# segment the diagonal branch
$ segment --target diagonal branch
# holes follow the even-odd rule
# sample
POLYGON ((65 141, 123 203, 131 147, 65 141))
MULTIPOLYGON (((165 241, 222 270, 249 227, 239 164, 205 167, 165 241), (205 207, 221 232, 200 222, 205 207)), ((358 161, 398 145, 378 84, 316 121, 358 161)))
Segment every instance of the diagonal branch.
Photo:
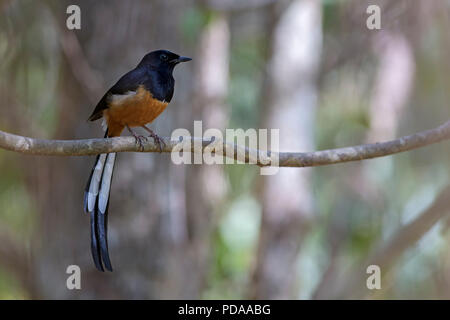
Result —
MULTIPOLYGON (((439 127, 402 137, 398 139, 385 142, 312 152, 269 152, 270 158, 265 151, 251 149, 225 142, 218 139, 206 139, 187 137, 179 140, 175 139, 163 138, 166 144, 162 152, 170 152, 182 149, 191 152, 205 152, 206 147, 221 150, 227 157, 242 160, 262 166, 277 165, 272 161, 278 157, 280 167, 306 167, 319 166, 381 157, 415 149, 450 139, 450 120, 439 127)), ((47 140, 24 137, 0 131, 0 148, 25 154, 55 156, 81 156, 115 152, 139 152, 140 150, 133 137, 121 137, 106 139, 67 140, 47 140)), ((143 142, 144 152, 159 152, 159 147, 150 139, 143 142)))
POLYGON ((411 222, 400 228, 389 241, 383 243, 364 261, 353 268, 349 269, 345 275, 340 277, 338 288, 334 290, 328 290, 326 298, 353 298, 360 297, 361 294, 368 294, 365 280, 368 276, 365 269, 370 265, 375 265, 379 266, 385 276, 388 273, 390 268, 403 253, 414 245, 434 226, 444 218, 448 218, 450 211, 450 186, 446 186, 439 194, 434 201, 432 205, 411 222))

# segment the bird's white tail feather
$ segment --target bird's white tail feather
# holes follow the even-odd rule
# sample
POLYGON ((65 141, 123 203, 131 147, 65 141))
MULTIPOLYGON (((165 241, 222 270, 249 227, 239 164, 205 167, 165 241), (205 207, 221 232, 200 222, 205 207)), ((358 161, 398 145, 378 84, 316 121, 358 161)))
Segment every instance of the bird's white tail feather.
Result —
POLYGON ((100 183, 107 154, 101 154, 95 166, 90 182, 88 194, 87 206, 88 212, 93 212, 94 208, 99 191, 100 183))
POLYGON ((116 153, 110 153, 107 158, 103 172, 99 194, 99 199, 98 206, 99 212, 103 214, 106 212, 109 196, 114 165, 116 157, 116 153))

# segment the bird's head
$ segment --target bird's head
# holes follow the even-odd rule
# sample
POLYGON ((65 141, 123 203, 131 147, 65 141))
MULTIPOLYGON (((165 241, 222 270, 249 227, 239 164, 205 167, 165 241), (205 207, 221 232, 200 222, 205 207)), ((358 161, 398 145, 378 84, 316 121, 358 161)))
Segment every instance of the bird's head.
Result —
POLYGON ((142 65, 151 67, 155 69, 173 71, 174 68, 178 63, 190 61, 193 59, 184 56, 180 56, 167 50, 158 50, 149 53, 145 56, 139 64, 140 67, 142 65))

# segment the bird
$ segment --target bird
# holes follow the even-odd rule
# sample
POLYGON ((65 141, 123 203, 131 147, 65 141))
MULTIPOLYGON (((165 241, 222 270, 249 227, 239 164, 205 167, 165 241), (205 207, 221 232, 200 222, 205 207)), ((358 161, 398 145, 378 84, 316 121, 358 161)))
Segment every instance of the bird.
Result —
MULTIPOLYGON (((189 57, 181 56, 167 50, 157 50, 146 54, 135 68, 124 75, 105 93, 96 106, 88 121, 95 121, 103 118, 106 126, 105 138, 120 136, 125 128, 132 134, 143 152, 143 141, 148 137, 141 136, 133 131, 132 127, 141 127, 146 130, 162 152, 163 140, 146 125, 156 119, 166 108, 171 101, 174 94, 175 81, 173 75, 173 70, 179 63, 191 61, 189 57)), ((108 249, 107 230, 107 223, 111 185, 116 158, 116 153, 98 154, 86 186, 84 194, 84 210, 90 217, 90 232, 92 257, 96 268, 100 271, 113 271, 108 249)))

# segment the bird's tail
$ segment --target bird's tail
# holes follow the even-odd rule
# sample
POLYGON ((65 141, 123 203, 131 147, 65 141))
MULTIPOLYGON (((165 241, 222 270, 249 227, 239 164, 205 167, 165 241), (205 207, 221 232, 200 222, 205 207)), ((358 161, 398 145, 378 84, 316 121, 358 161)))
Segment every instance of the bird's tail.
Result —
POLYGON ((97 158, 91 173, 85 190, 84 199, 84 211, 90 214, 91 234, 91 251, 96 268, 101 271, 104 271, 103 265, 107 270, 112 271, 112 267, 109 256, 107 238, 107 219, 109 203, 109 197, 115 161, 116 157, 116 153, 110 153, 108 154, 100 154, 97 158))

